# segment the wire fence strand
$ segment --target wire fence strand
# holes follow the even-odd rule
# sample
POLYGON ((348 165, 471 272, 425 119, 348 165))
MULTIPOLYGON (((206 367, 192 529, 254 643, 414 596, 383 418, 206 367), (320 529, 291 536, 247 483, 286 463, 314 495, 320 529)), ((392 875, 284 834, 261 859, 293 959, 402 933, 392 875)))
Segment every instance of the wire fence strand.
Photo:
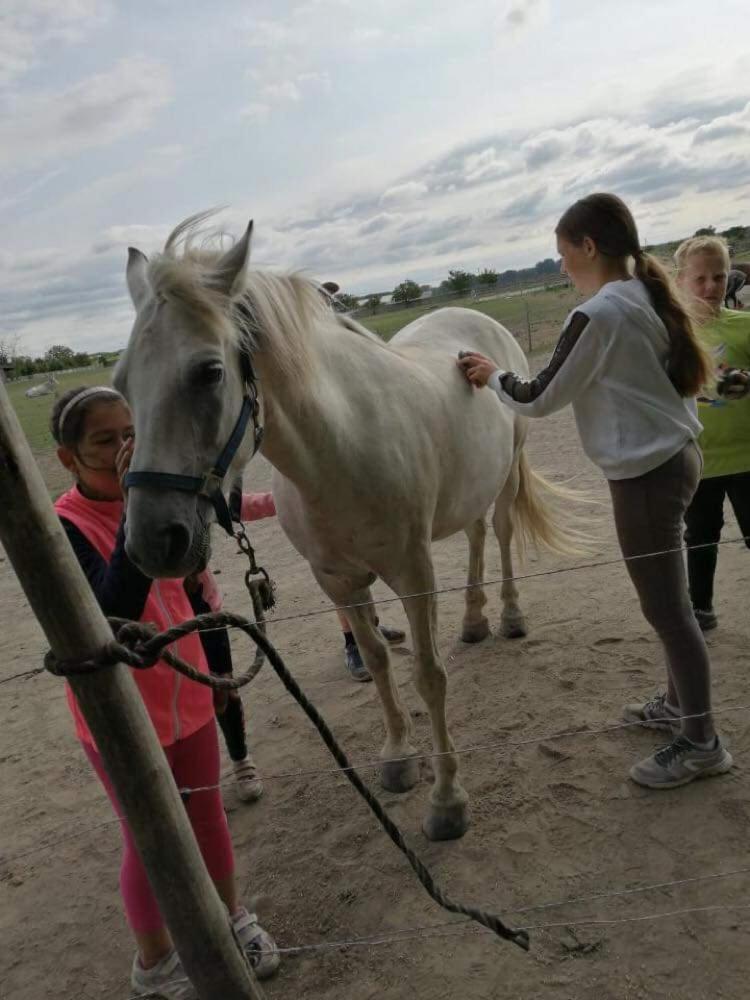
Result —
MULTIPOLYGON (((578 729, 551 733, 520 740, 508 740, 500 742, 458 748, 451 752, 460 755, 494 753, 576 737, 595 737, 642 726, 641 722, 628 722, 609 725, 594 729, 578 729)), ((258 775, 264 781, 271 780, 307 778, 317 776, 341 776, 350 771, 378 768, 385 763, 398 763, 407 760, 428 760, 441 755, 427 751, 407 757, 369 759, 346 767, 304 769, 258 775)), ((60 843, 92 834, 104 827, 117 824, 121 821, 116 817, 93 826, 83 831, 78 830, 58 836, 55 832, 51 836, 55 838, 8 857, 0 856, 0 864, 8 865, 33 854, 57 847, 60 843)), ((194 794, 218 791, 232 784, 234 779, 228 776, 216 784, 200 786, 178 786, 178 792, 184 797, 194 794)), ((750 704, 712 709, 712 716, 740 712, 750 713, 750 704)), ((702 717, 709 713, 698 713, 691 715, 669 717, 663 721, 675 722, 702 717)))
MULTIPOLYGON (((663 556, 750 541, 750 536, 743 535, 727 539, 721 539, 717 542, 678 547, 629 556, 618 556, 605 560, 593 561, 511 576, 497 577, 474 583, 466 582, 426 591, 374 598, 370 600, 342 605, 328 605, 324 607, 262 620, 249 620, 249 624, 255 626, 278 624, 308 619, 323 615, 435 596, 460 592, 483 587, 498 586, 503 584, 560 575, 565 573, 609 567, 614 565, 663 556)), ((0 685, 14 681, 32 678, 46 672, 43 666, 0 678, 0 685)), ((226 630, 227 626, 202 628, 196 631, 205 633, 226 630)))

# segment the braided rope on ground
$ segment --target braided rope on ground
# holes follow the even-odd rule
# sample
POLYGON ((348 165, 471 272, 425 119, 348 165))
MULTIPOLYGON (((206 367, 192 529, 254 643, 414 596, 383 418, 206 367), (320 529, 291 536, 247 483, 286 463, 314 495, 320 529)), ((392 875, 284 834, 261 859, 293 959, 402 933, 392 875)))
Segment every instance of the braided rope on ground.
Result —
POLYGON ((216 690, 236 690, 251 682, 260 668, 256 661, 245 673, 235 677, 219 677, 201 673, 167 648, 170 644, 204 627, 233 627, 245 632, 263 653, 286 689, 294 698, 311 721, 347 779, 365 801, 391 840, 404 855, 429 896, 446 911, 466 916, 528 952, 529 936, 527 930, 508 927, 498 915, 454 901, 444 893, 417 854, 407 845, 399 828, 390 818, 379 801, 354 769, 323 718, 301 689, 279 654, 258 625, 239 615, 223 611, 198 616, 158 634, 152 626, 116 618, 108 619, 114 630, 114 637, 94 656, 79 660, 58 660, 50 650, 45 657, 45 667, 56 676, 80 676, 110 667, 120 661, 136 669, 149 669, 161 660, 188 679, 216 690))

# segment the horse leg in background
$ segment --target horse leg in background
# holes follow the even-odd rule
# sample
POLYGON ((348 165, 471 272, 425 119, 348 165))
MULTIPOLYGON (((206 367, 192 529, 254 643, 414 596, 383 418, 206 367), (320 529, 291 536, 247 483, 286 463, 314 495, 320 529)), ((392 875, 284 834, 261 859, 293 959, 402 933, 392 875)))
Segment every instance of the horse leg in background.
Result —
POLYGON ((419 782, 419 763, 413 756, 417 753, 410 742, 411 734, 410 717, 402 705, 391 667, 388 646, 376 625, 376 616, 369 585, 351 587, 351 582, 314 570, 315 576, 323 590, 336 606, 347 606, 346 617, 365 664, 372 677, 382 704, 387 738, 381 753, 382 764, 380 775, 382 787, 391 792, 405 792, 419 782), (363 607, 350 607, 357 604, 367 604, 363 607))
MULTIPOLYGON (((435 595, 425 597, 405 598, 403 604, 410 623, 415 657, 414 675, 416 688, 428 708, 432 727, 434 782, 430 796, 430 805, 423 824, 423 831, 430 840, 445 840, 460 838, 468 828, 468 796, 457 777, 458 761, 447 724, 446 709, 447 675, 437 650, 437 601, 435 595)), ((396 592, 402 594, 431 592, 435 589, 435 577, 431 560, 429 542, 415 544, 412 550, 413 564, 403 573, 386 581, 396 592)))
POLYGON ((519 474, 518 461, 514 460, 513 465, 503 488, 496 500, 493 515, 493 526, 500 549, 503 580, 501 587, 501 597, 503 604, 500 629, 501 634, 507 638, 517 638, 524 637, 528 630, 526 621, 518 602, 518 591, 515 585, 511 546, 513 533, 513 525, 511 515, 511 509, 519 491, 519 474))
POLYGON ((482 584, 484 580, 484 556, 486 533, 486 526, 484 518, 474 522, 465 530, 469 543, 469 567, 467 581, 468 587, 465 593, 465 612, 462 625, 461 640, 467 643, 474 643, 484 640, 490 633, 489 623, 482 611, 487 599, 482 584))

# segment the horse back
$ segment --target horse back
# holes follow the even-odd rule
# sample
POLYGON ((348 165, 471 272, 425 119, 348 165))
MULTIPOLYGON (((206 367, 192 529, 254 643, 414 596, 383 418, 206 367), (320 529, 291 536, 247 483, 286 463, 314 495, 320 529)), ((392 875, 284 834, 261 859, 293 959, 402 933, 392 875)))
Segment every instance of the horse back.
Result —
POLYGON ((454 307, 449 307, 436 310, 419 318, 406 326, 390 341, 390 347, 418 362, 422 357, 427 364, 430 356, 449 354, 455 358, 460 350, 473 350, 483 354, 495 361, 500 368, 524 375, 528 374, 528 364, 524 353, 511 333, 497 321, 476 310, 454 307))

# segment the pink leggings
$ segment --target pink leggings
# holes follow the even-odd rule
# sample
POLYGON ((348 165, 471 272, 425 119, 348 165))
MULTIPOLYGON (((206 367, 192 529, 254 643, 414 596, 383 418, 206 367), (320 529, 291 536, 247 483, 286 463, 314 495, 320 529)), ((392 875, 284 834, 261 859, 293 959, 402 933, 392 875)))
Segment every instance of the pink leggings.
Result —
MULTIPOLYGON (((121 819, 124 847, 120 876, 120 886, 127 920, 134 933, 147 934, 160 930, 164 923, 131 834, 100 756, 90 745, 83 743, 83 748, 102 782, 117 814, 121 819)), ((220 792, 213 790, 194 793, 187 802, 186 809, 209 874, 216 881, 227 878, 234 872, 234 860, 231 840, 220 792)), ((213 720, 189 737, 163 748, 178 787, 196 787, 218 784, 220 777, 220 760, 216 725, 213 720)))

